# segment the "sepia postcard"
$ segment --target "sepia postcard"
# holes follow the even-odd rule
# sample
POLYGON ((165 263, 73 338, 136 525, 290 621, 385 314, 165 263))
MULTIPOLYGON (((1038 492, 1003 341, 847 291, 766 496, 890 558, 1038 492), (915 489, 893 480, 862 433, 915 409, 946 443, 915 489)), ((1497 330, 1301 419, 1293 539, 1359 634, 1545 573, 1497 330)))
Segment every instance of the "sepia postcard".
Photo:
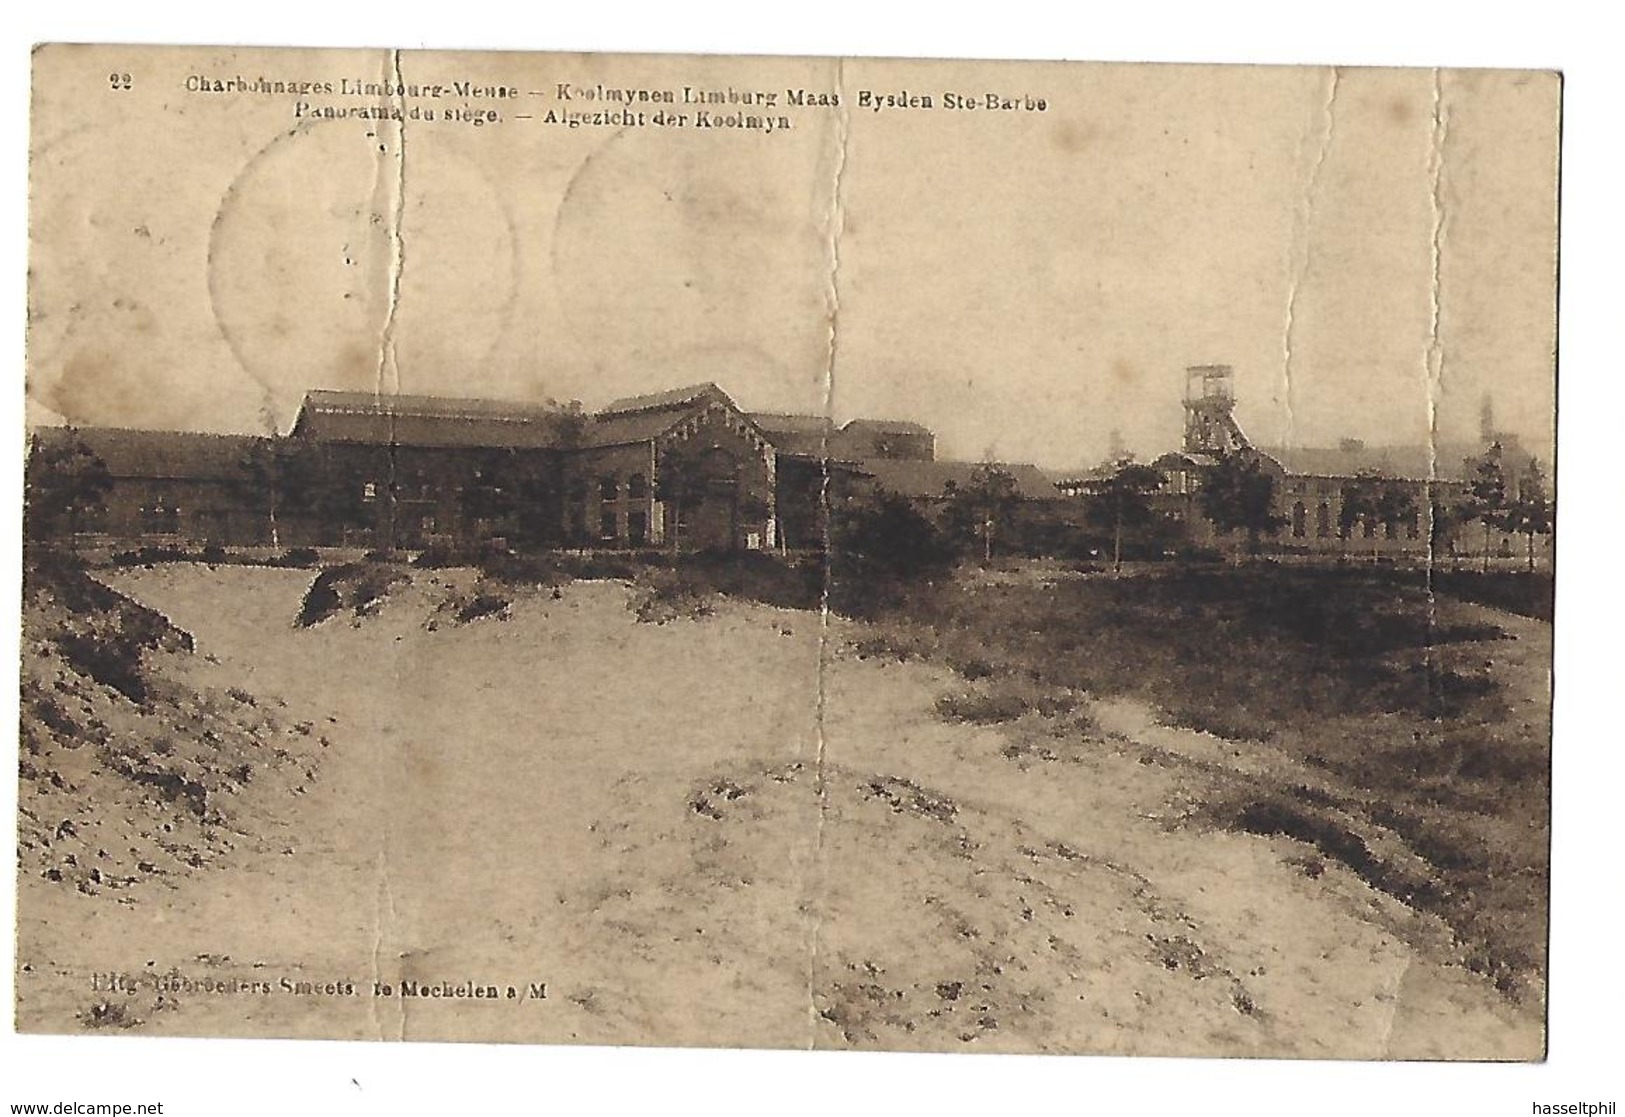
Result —
POLYGON ((19 1032, 1022 1053, 1526 1061, 1546 1056, 1560 76, 1524 71, 51 45, 33 53, 15 1008, 19 1032))

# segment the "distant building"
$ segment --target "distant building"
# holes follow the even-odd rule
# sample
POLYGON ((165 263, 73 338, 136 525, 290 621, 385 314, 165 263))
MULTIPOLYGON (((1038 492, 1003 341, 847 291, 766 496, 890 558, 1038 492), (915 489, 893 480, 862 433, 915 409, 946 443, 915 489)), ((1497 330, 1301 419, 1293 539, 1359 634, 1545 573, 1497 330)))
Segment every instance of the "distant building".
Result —
POLYGON ((77 530, 113 540, 240 545, 337 545, 410 548, 496 541, 558 547, 765 549, 810 547, 822 544, 821 502, 828 477, 866 478, 865 462, 931 462, 934 434, 916 423, 859 419, 838 427, 823 416, 747 414, 716 384, 706 383, 617 400, 591 415, 576 408, 508 401, 315 390, 307 393, 287 437, 271 438, 97 428, 43 428, 34 433, 39 442, 78 440, 108 465, 113 484, 96 516, 77 530))
MULTIPOLYGON (((1358 439, 1343 439, 1337 447, 1261 450, 1252 444, 1234 418, 1233 371, 1227 366, 1196 366, 1187 370, 1185 439, 1180 450, 1162 455, 1152 463, 1167 478, 1157 503, 1165 515, 1181 524, 1191 541, 1223 547, 1238 545, 1240 537, 1219 534, 1201 513, 1199 494, 1204 476, 1228 453, 1250 454, 1273 479, 1274 512, 1281 524, 1269 539, 1270 548, 1289 553, 1365 552, 1369 554, 1414 555, 1440 551, 1483 551, 1483 535, 1445 516, 1466 501, 1475 464, 1493 444, 1499 446, 1510 499, 1536 460, 1511 434, 1489 432, 1485 444, 1439 442, 1432 446, 1369 447, 1358 439)), ((1491 551, 1510 555, 1516 544, 1505 532, 1491 532, 1491 551)))

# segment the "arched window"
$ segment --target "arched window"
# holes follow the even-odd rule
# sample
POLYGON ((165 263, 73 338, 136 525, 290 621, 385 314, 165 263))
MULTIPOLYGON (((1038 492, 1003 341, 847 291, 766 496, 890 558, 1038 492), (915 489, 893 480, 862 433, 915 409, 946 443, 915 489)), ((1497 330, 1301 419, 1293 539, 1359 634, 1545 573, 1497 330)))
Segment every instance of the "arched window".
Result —
POLYGON ((600 498, 604 501, 613 501, 617 499, 619 492, 619 483, 616 474, 605 474, 600 479, 600 498))
POLYGON ((1291 515, 1292 535, 1296 538, 1303 538, 1306 534, 1306 505, 1301 501, 1296 501, 1293 506, 1291 515))
POLYGON ((1331 506, 1328 501, 1323 501, 1318 505, 1316 524, 1316 535, 1320 538, 1329 538, 1332 533, 1332 517, 1331 506))
POLYGON ((627 496, 632 499, 645 499, 648 495, 648 483, 646 475, 641 472, 634 472, 629 477, 627 483, 627 496))

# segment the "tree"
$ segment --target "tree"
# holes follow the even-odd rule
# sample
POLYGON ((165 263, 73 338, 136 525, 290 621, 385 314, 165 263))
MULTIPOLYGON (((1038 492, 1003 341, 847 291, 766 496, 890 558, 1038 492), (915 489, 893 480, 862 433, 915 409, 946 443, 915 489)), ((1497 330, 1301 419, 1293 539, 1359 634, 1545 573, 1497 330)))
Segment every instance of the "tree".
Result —
POLYGON ((582 444, 587 425, 587 419, 582 402, 578 400, 563 402, 549 398, 542 405, 549 411, 558 447, 566 449, 576 449, 582 444))
POLYGON ((1199 502, 1203 515, 1221 531, 1244 531, 1248 534, 1248 555, 1257 555, 1260 535, 1279 529, 1287 521, 1274 511, 1274 475, 1264 468, 1259 455, 1242 450, 1224 455, 1203 479, 1199 494, 1199 502))
POLYGON ((1484 454, 1475 461, 1469 484, 1469 497, 1464 508, 1466 519, 1479 521, 1483 526, 1483 571, 1488 572, 1491 532, 1496 529, 1507 530, 1508 501, 1507 484, 1503 461, 1503 451, 1499 442, 1492 442, 1484 454))
POLYGON ((114 483, 105 462, 74 432, 69 431, 66 438, 32 435, 25 479, 25 537, 36 540, 47 538, 59 531, 65 531, 72 545, 78 533, 82 517, 105 507, 104 502, 114 483))
POLYGON ((668 508, 668 528, 673 555, 677 554, 680 548, 679 531, 683 511, 703 501, 708 488, 705 456, 706 450, 693 440, 671 440, 661 448, 657 458, 654 485, 655 496, 668 508))
POLYGON ((1441 551, 1447 551, 1450 556, 1453 570, 1457 567, 1459 557, 1455 545, 1455 532, 1464 521, 1464 514, 1460 506, 1448 500, 1446 496, 1430 486, 1429 496, 1429 555, 1436 555, 1441 551))
POLYGON ((1150 498, 1163 484, 1163 475, 1150 465, 1135 463, 1129 455, 1118 460, 1109 476, 1093 488, 1086 498, 1086 514, 1091 522, 1113 532, 1113 570, 1120 573, 1122 568, 1122 541, 1125 528, 1137 527, 1150 522, 1153 514, 1150 498))
POLYGON ((1535 570, 1534 539, 1537 534, 1549 534, 1554 526, 1552 504, 1547 495, 1544 475, 1537 461, 1531 460, 1529 470, 1520 481, 1518 488, 1518 498, 1508 511, 1507 521, 1509 530, 1526 535, 1527 544, 1528 570, 1535 570))
POLYGON ((1389 535, 1396 535, 1399 530, 1408 526, 1419 514, 1419 507, 1412 486, 1400 481, 1389 479, 1380 486, 1375 511, 1377 521, 1384 526, 1389 535))
POLYGON ((490 536, 499 535, 522 548, 531 549, 545 545, 557 536, 556 486, 545 472, 507 448, 488 448, 474 453, 472 471, 457 493, 462 541, 474 546, 488 541, 490 536))
POLYGON ((310 512, 318 498, 319 473, 307 447, 297 442, 278 439, 259 440, 245 450, 238 462, 238 476, 235 486, 246 504, 262 502, 267 514, 271 546, 280 547, 279 514, 283 511, 310 512))
POLYGON ((944 524, 951 536, 965 541, 976 540, 980 542, 984 565, 992 560, 996 537, 1001 539, 1010 531, 1015 509, 1021 499, 1016 478, 994 463, 983 463, 976 468, 964 486, 949 481, 944 488, 945 503, 944 524))
POLYGON ((907 497, 884 491, 853 494, 840 502, 831 513, 828 560, 836 606, 847 612, 859 614, 872 613, 905 592, 907 585, 950 568, 955 552, 933 523, 907 497))
POLYGON ((1363 470, 1342 485, 1340 492, 1340 504, 1338 518, 1339 538, 1345 551, 1356 526, 1363 522, 1373 524, 1378 523, 1382 494, 1382 482, 1380 476, 1373 471, 1363 470))

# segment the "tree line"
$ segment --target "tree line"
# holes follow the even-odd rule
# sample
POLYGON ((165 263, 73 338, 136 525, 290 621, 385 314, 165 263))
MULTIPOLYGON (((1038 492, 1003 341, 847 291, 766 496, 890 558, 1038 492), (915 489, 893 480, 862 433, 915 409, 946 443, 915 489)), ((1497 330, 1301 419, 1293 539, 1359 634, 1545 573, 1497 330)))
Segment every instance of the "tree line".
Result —
MULTIPOLYGON (((1081 522, 1024 500, 1014 475, 993 462, 978 466, 963 484, 949 480, 931 515, 910 499, 877 491, 847 494, 832 510, 830 541, 883 573, 929 567, 968 558, 989 562, 998 554, 1092 552, 1095 540, 1109 546, 1113 569, 1121 570, 1127 543, 1171 543, 1176 534, 1156 507, 1165 479, 1160 469, 1122 456, 1100 471, 1081 498, 1081 522)), ((283 521, 289 518, 366 527, 375 516, 356 477, 335 478, 325 462, 301 445, 266 439, 243 451, 230 487, 242 505, 264 515, 272 546, 279 545, 283 521)), ((1536 539, 1554 531, 1555 509, 1542 468, 1533 458, 1518 476, 1510 476, 1503 446, 1494 442, 1472 463, 1462 499, 1429 499, 1428 527, 1435 550, 1446 550, 1457 529, 1473 524, 1482 530, 1485 570, 1495 532, 1525 536, 1528 567, 1535 567, 1536 539)), ((455 496, 465 536, 501 537, 520 547, 541 547, 559 541, 555 481, 523 467, 503 450, 471 450, 468 479, 455 496)), ((33 437, 25 485, 25 535, 31 539, 77 535, 103 504, 114 483, 105 463, 78 437, 45 439, 33 437)), ((1199 511, 1219 532, 1246 534, 1249 554, 1288 523, 1278 510, 1277 477, 1257 452, 1242 450, 1226 455, 1204 473, 1196 496, 1199 511)), ((1341 484, 1336 532, 1346 548, 1360 526, 1408 530, 1423 514, 1414 484, 1367 470, 1341 484)), ((676 512, 704 500, 706 471, 677 447, 662 455, 654 482, 656 495, 676 512)), ((373 497, 391 507, 390 480, 373 497)))

